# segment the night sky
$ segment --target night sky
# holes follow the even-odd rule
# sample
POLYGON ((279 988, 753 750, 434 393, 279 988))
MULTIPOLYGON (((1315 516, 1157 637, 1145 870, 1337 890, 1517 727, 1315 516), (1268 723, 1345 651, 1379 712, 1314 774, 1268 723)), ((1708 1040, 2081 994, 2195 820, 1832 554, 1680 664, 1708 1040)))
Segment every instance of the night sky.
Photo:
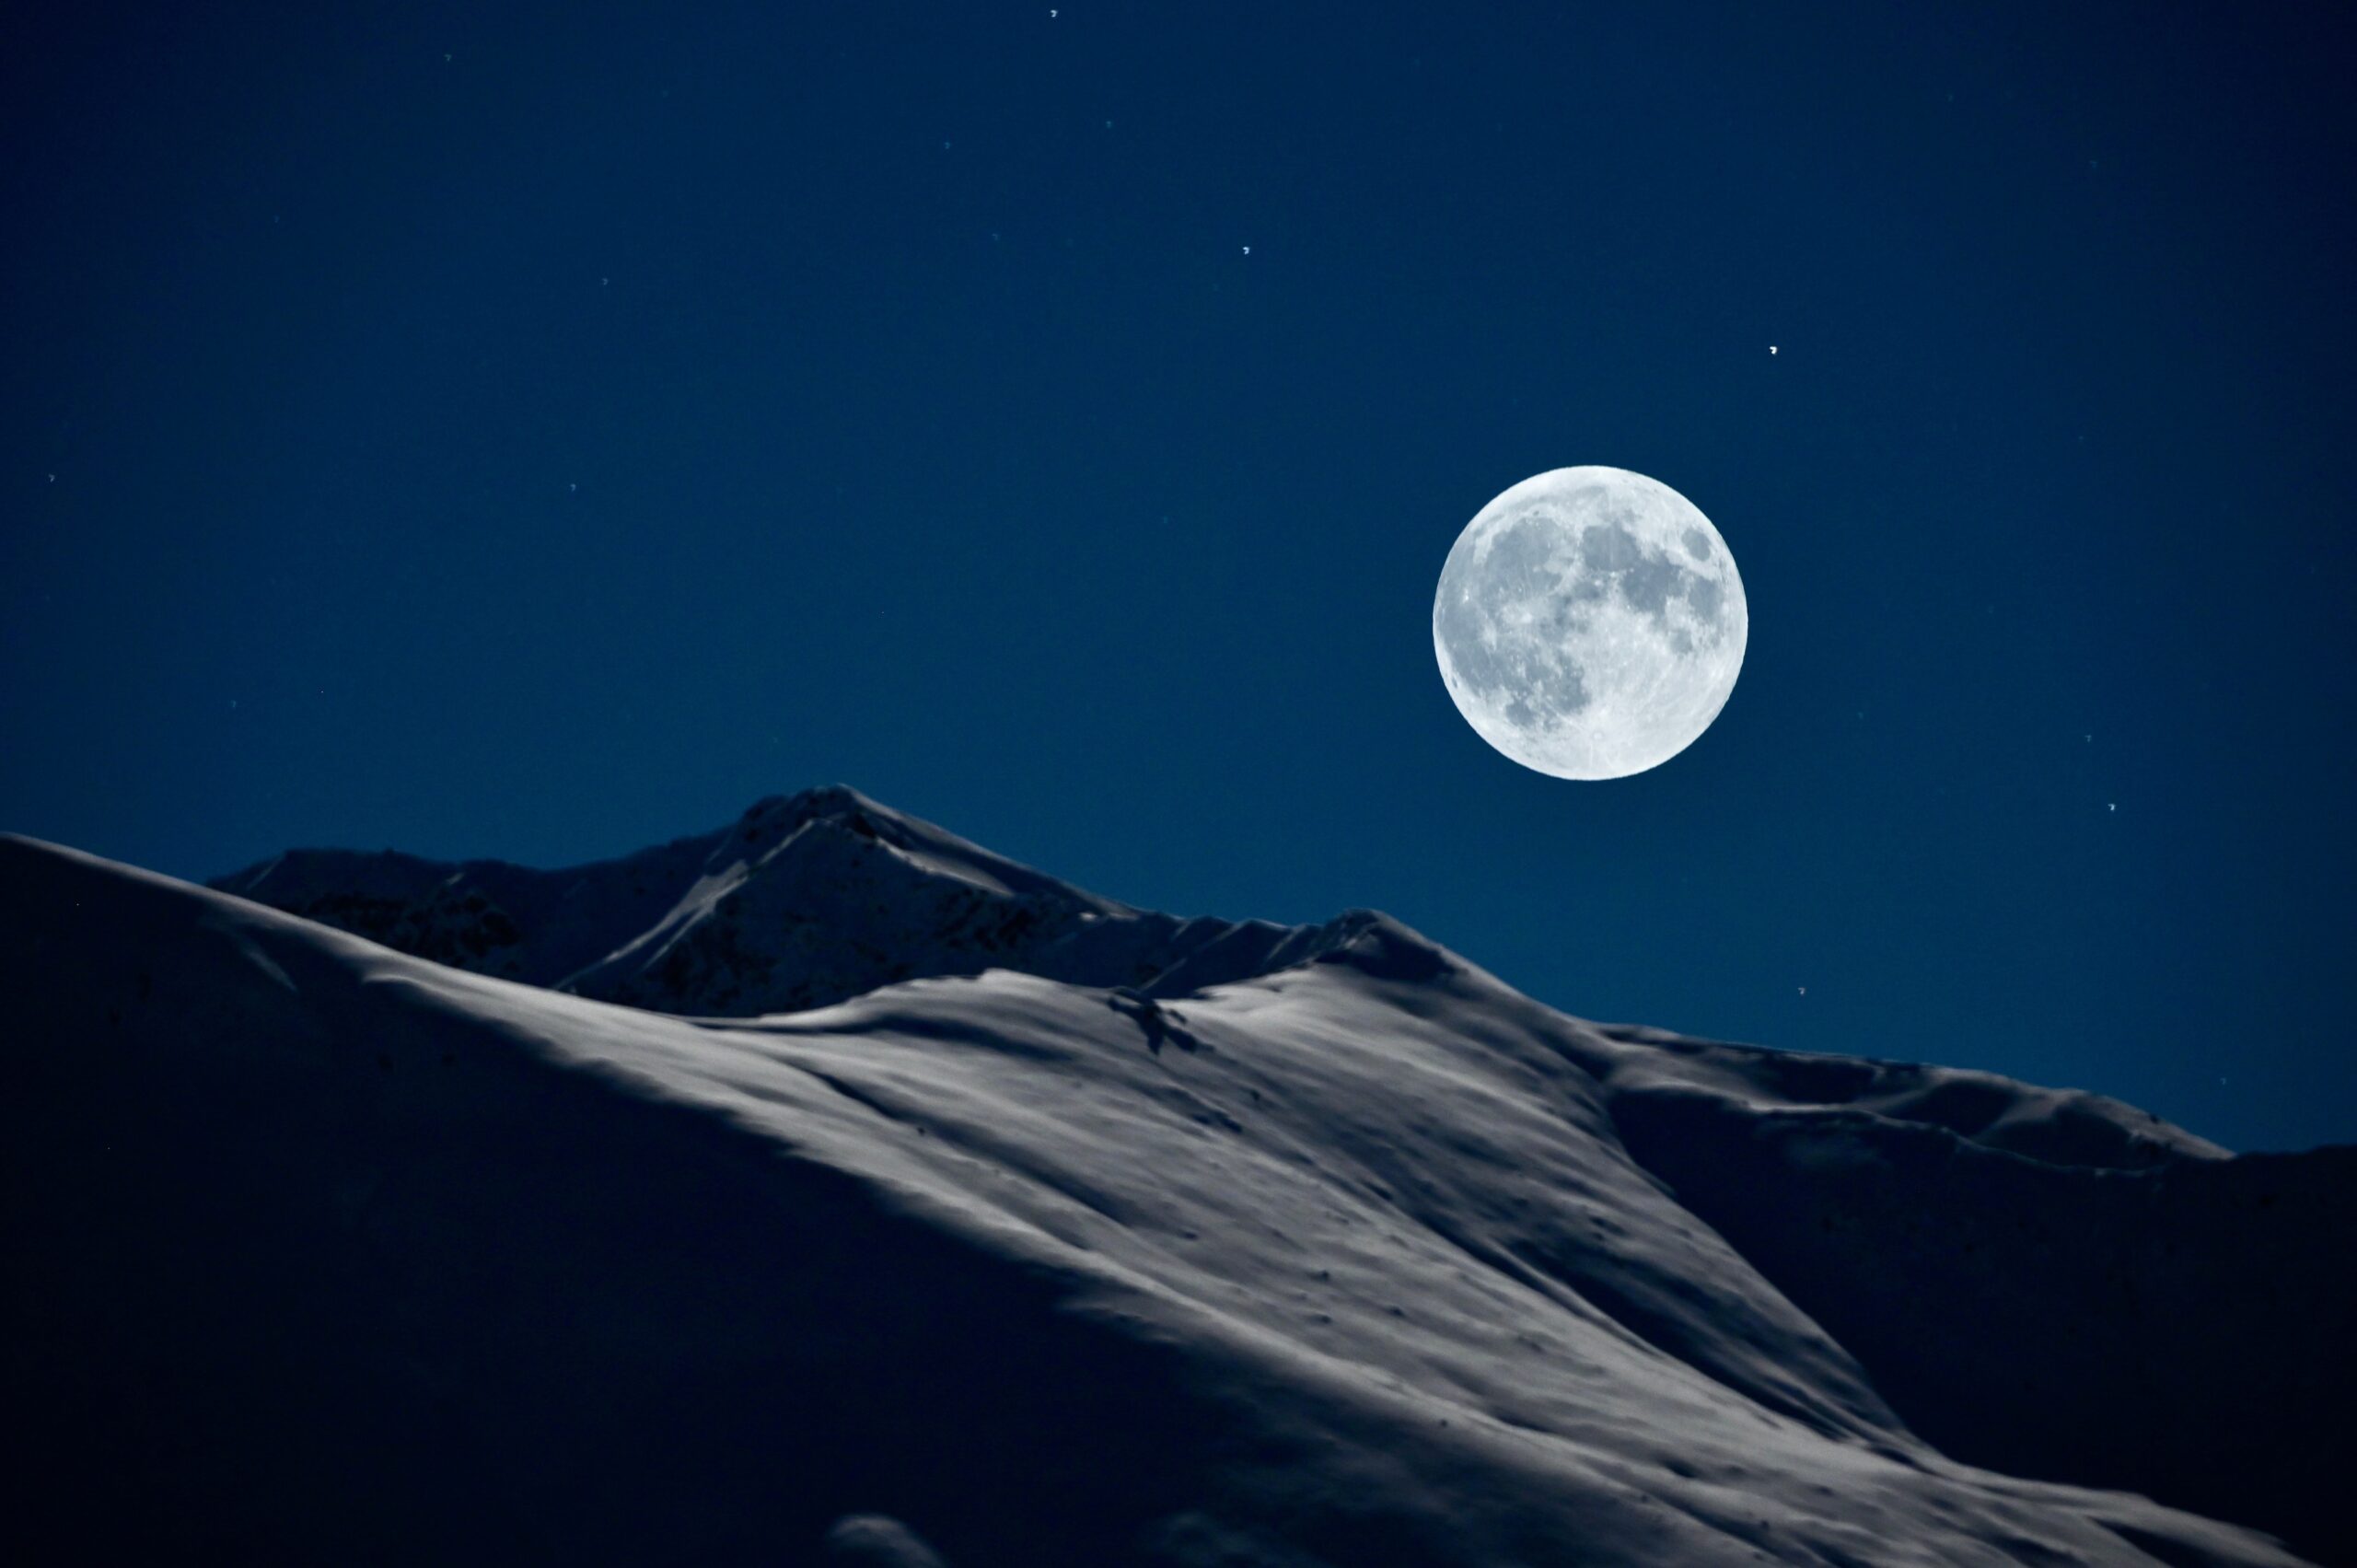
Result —
POLYGON ((2237 1148, 2357 1140, 2352 997, 2352 52, 2335 7, 1613 6, 1114 5, 435 6, 47 8, 0 59, 0 826, 193 878, 302 842, 564 864, 719 825, 760 796, 838 780, 1093 889, 1155 908, 1301 921, 1376 905, 1567 1011, 1770 1044, 1937 1061, 2116 1094, 2237 1148), (1733 548, 1752 611, 1744 675, 1714 727, 1658 771, 1606 784, 1552 781, 1492 753, 1455 713, 1434 667, 1430 598, 1450 543, 1486 500, 1529 473, 1585 462, 1641 470, 1690 496, 1733 548))

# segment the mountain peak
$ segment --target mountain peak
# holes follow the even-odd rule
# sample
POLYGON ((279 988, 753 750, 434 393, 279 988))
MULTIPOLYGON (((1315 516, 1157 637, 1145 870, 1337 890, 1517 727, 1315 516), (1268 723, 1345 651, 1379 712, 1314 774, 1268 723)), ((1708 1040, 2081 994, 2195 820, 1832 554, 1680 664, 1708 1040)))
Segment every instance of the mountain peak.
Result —
POLYGON ((831 784, 784 795, 771 795, 755 801, 740 815, 739 823, 755 825, 788 822, 797 825, 813 820, 827 819, 853 826, 871 836, 905 836, 916 822, 846 784, 831 784))
POLYGON ((784 807, 803 816, 839 815, 856 811, 865 812, 877 818, 897 819, 900 813, 848 784, 839 782, 808 787, 790 794, 765 796, 749 807, 744 816, 751 818, 784 807))
POLYGON ((1460 958, 1384 912, 1360 908, 1347 911, 1318 929, 1323 939, 1316 945, 1313 962, 1347 965, 1378 980, 1416 982, 1429 981, 1464 967, 1460 958))
POLYGON ((1170 997, 1309 961, 1345 964, 1378 980, 1430 980, 1459 964, 1446 951, 1380 912, 1355 909, 1313 927, 1164 914, 1098 897, 838 784, 759 799, 726 827, 606 862, 546 871, 494 861, 439 862, 391 853, 295 850, 214 882, 213 887, 454 967, 659 1011, 708 1016, 793 1012, 830 1005, 896 981, 1007 968, 1069 983, 1170 997))

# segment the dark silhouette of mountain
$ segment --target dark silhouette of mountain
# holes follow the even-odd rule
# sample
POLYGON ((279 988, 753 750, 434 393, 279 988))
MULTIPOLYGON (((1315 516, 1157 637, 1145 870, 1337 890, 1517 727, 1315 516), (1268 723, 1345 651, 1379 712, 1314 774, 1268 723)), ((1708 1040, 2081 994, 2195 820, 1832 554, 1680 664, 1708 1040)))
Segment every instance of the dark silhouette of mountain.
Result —
POLYGON ((764 802, 726 830, 575 871, 297 851, 202 889, 28 840, 0 840, 0 970, 8 999, 6 1407, 30 1434, 12 1516, 33 1561, 1322 1564, 2097 1562, 2277 1564, 2357 1557, 2335 1488, 2355 1388, 2345 1338, 2357 1149, 2238 1157, 2117 1101, 1951 1069, 1778 1052, 1568 1018, 1385 916, 1358 911, 1316 927, 1170 918, 1093 897, 841 788, 764 802))
POLYGON ((609 862, 553 872, 493 862, 436 863, 390 852, 294 851, 210 885, 444 964, 631 1005, 710 1016, 745 1016, 827 1005, 899 981, 1006 968, 1071 983, 1177 994, 1297 962, 1365 916, 1345 916, 1331 928, 1294 929, 1259 921, 1183 920, 1092 896, 838 785, 757 802, 735 825, 609 862))

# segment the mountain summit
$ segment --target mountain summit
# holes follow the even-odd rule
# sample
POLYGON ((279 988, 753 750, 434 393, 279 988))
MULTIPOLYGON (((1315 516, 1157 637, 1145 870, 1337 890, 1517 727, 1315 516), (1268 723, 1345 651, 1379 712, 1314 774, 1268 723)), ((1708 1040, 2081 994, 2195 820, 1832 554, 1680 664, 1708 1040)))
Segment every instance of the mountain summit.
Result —
POLYGON ((439 863, 392 853, 295 850, 210 885, 449 966, 639 1007, 688 1015, 742 1016, 825 1006, 897 981, 1006 969, 1071 984, 1177 995, 1306 960, 1359 939, 1384 917, 1356 911, 1318 928, 1172 917, 1095 897, 840 785, 761 800, 728 827, 603 863, 547 872, 493 861, 439 863))
POLYGON ((2343 1342, 2357 1149, 2239 1157, 2116 1101, 1959 1070, 1779 1052, 1567 1017, 1378 913, 1300 927, 1162 915, 1096 898, 840 787, 764 801, 720 830, 573 871, 296 851, 200 889, 26 839, 0 840, 0 993, 9 997, 7 1405, 36 1441, 15 1517, 37 1561, 1119 1564, 1290 1568, 1584 1563, 2288 1563, 2357 1556, 2335 1488, 2356 1392, 2343 1342))

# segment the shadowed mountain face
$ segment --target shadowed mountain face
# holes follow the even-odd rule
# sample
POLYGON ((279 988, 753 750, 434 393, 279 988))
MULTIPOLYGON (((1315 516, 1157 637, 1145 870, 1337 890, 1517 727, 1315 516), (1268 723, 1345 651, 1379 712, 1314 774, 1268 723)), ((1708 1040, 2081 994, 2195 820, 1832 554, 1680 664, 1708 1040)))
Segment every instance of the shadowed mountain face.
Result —
POLYGON ((1376 918, 1361 912, 1317 929, 1175 917, 1098 899, 839 786, 761 801, 730 827, 605 863, 549 872, 496 862, 435 863, 389 852, 296 851, 216 881, 212 886, 446 965, 627 1005, 682 1014, 739 1016, 821 1006, 901 981, 1005 968, 1070 983, 1176 994, 1306 959, 1376 918))
POLYGON ((2291 1562, 2254 1526, 2327 1562, 2357 1558, 2333 1475, 2357 1398, 2343 1339, 2357 1150, 2237 1157, 2117 1102, 1953 1070, 1767 1051, 1566 1018, 1379 914, 1297 928, 1153 915, 1083 893, 842 789, 765 802, 725 830, 571 872, 300 851, 200 889, 23 840, 0 841, 0 983, 12 1024, 5 1112, 6 1406, 40 1438, 17 1519, 41 1561, 1224 1564, 2291 1562))

